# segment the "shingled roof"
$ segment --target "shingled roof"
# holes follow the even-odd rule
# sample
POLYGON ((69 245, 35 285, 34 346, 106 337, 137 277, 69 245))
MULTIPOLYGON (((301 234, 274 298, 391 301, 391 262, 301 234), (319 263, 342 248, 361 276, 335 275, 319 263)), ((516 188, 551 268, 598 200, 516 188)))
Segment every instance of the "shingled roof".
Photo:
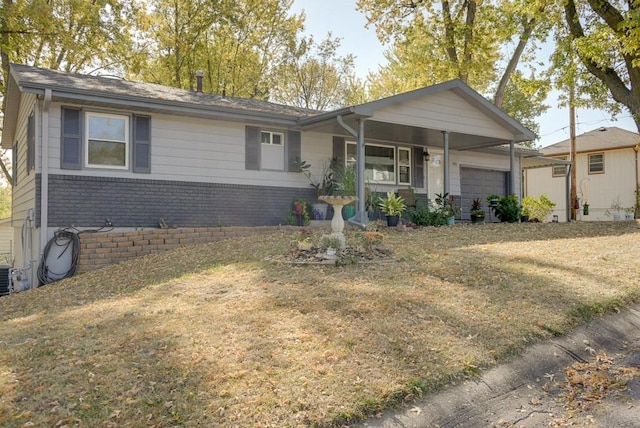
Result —
POLYGON ((205 109, 218 109, 247 112, 278 116, 284 118, 298 119, 316 115, 319 111, 283 105, 256 99, 228 97, 206 93, 192 91, 155 84, 107 77, 78 74, 15 64, 11 64, 12 71, 18 85, 28 92, 43 90, 49 87, 53 92, 72 93, 79 95, 99 95, 106 98, 116 98, 120 100, 135 100, 167 104, 180 104, 205 109))
MULTIPOLYGON (((601 127, 576 136, 576 147, 578 152, 590 152, 604 150, 618 149, 635 147, 640 141, 640 135, 636 133, 616 127, 601 127)), ((567 139, 546 147, 539 150, 546 156, 555 156, 570 154, 571 143, 571 139, 567 139)))

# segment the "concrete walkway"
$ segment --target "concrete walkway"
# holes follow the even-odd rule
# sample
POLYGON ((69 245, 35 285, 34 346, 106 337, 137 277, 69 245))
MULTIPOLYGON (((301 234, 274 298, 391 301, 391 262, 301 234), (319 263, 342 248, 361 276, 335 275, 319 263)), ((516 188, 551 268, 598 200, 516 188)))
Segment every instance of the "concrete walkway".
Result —
POLYGON ((612 361, 612 367, 640 367, 640 304, 619 313, 595 320, 575 331, 571 336, 560 338, 534 346, 516 361, 490 370, 480 378, 469 381, 398 410, 386 412, 381 418, 370 420, 355 426, 364 427, 402 428, 453 427, 520 427, 581 426, 612 428, 640 427, 640 376, 628 382, 626 390, 617 390, 603 400, 599 400, 586 410, 575 412, 567 411, 566 390, 561 387, 566 376, 565 369, 576 362, 593 362, 596 354, 604 352, 612 361))

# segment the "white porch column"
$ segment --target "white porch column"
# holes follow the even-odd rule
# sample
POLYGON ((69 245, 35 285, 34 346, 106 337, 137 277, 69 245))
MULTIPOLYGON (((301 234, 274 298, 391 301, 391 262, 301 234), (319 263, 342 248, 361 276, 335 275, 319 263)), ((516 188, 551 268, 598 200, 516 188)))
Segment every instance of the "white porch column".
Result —
POLYGON ((368 222, 368 215, 365 209, 365 153, 364 130, 365 121, 360 118, 359 122, 356 163, 357 171, 357 195, 358 200, 356 204, 356 211, 355 220, 360 223, 364 223, 368 222))
POLYGON ((510 169, 509 192, 511 194, 516 194, 520 201, 520 192, 516 193, 515 188, 515 145, 514 141, 510 141, 510 169))
POLYGON ((444 166, 443 171, 444 175, 443 179, 444 187, 444 194, 450 193, 450 181, 449 158, 449 135, 448 131, 442 131, 443 135, 444 151, 444 166))

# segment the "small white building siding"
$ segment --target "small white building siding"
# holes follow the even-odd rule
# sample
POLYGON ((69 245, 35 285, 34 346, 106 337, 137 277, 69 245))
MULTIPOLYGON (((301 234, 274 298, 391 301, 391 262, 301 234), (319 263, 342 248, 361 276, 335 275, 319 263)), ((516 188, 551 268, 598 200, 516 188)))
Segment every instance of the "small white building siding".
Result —
MULTIPOLYGON (((611 205, 618 199, 624 208, 631 208, 635 206, 636 174, 635 151, 630 148, 617 150, 595 151, 604 155, 604 173, 595 173, 589 174, 589 153, 578 153, 576 158, 577 162, 576 175, 577 195, 581 205, 576 219, 586 221, 594 221, 613 220, 611 205), (586 201, 589 205, 589 216, 583 215, 583 205, 586 201), (611 215, 607 216, 607 210, 611 215)), ((547 195, 556 205, 552 214, 558 216, 559 221, 566 221, 567 217, 566 196, 566 178, 563 176, 553 177, 552 168, 547 168, 531 169, 526 171, 526 186, 525 193, 529 196, 538 197, 542 194, 547 195)))
POLYGON ((13 257, 13 241, 14 243, 13 229, 11 223, 11 218, 7 218, 5 219, 0 219, 0 265, 8 264, 12 261, 13 257))

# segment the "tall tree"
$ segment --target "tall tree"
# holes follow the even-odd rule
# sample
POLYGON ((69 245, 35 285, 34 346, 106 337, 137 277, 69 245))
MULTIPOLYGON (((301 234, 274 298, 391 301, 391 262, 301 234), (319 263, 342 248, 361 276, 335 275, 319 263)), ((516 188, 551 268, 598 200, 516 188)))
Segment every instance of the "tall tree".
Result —
POLYGON ((353 54, 342 57, 338 56, 337 51, 340 45, 340 38, 331 38, 331 32, 319 43, 314 42, 313 37, 302 38, 293 46, 277 80, 272 95, 273 100, 282 103, 311 109, 322 110, 333 108, 344 107, 354 100, 352 96, 351 85, 357 85, 354 69, 353 54))
MULTIPOLYGON (((491 94, 495 105, 506 109, 525 105, 514 100, 505 102, 507 97, 533 92, 537 100, 544 100, 549 86, 538 74, 535 63, 536 41, 544 40, 555 22, 552 18, 560 15, 553 13, 554 3, 550 0, 497 0, 491 1, 461 0, 411 0, 358 0, 358 6, 366 15, 369 23, 374 24, 379 37, 383 41, 392 41, 392 49, 386 54, 390 64, 377 76, 372 76, 372 91, 386 91, 388 84, 392 88, 410 89, 457 77, 485 95, 491 94), (522 71, 521 62, 526 62, 529 68, 522 71)), ((531 125, 535 124, 530 115, 545 109, 539 104, 534 110, 525 111, 531 125)), ((519 112, 507 111, 516 117, 519 112)))
MULTIPOLYGON (((0 76, 0 91, 4 96, 9 72, 9 64, 13 62, 68 71, 96 71, 103 69, 120 73, 132 58, 133 21, 139 10, 137 1, 111 0, 57 0, 0 0, 0 59, 2 72, 0 76)), ((6 165, 2 162, 0 166, 11 184, 6 165)), ((5 102, 3 97, 2 108, 4 112, 5 102)))
MULTIPOLYGON (((639 132, 640 132, 640 0, 613 1, 599 0, 588 0, 584 1, 566 0, 564 9, 567 26, 572 41, 571 47, 587 70, 607 88, 614 101, 627 108, 630 112, 639 132)), ((602 99, 591 97, 599 107, 607 107, 602 99)))
POLYGON ((137 77, 144 80, 188 89, 195 87, 195 70, 205 70, 204 91, 236 96, 266 98, 273 81, 273 76, 284 57, 284 52, 302 28, 303 16, 288 14, 293 0, 150 0, 149 26, 143 37, 149 40, 154 48, 149 51, 147 61, 148 66, 141 70, 137 77))

